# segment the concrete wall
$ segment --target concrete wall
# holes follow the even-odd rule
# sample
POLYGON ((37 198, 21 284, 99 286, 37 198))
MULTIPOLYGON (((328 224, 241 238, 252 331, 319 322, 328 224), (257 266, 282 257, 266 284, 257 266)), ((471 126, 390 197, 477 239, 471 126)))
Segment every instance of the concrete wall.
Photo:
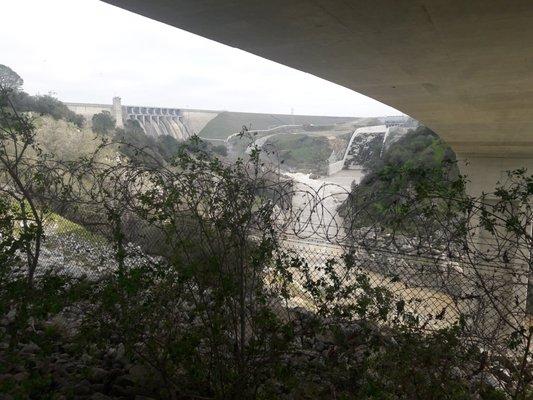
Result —
POLYGON ((82 115, 89 123, 94 115, 103 111, 107 111, 113 114, 113 109, 112 105, 104 104, 80 103, 71 103, 65 102, 64 104, 71 110, 76 113, 82 115))
POLYGON ((205 125, 219 114, 219 111, 207 110, 184 109, 159 107, 139 106, 122 106, 120 97, 115 97, 112 104, 82 103, 64 102, 69 109, 85 117, 89 123, 94 115, 103 111, 108 111, 116 119, 118 127, 122 127, 124 119, 140 119, 135 117, 144 115, 151 116, 176 116, 181 122, 188 135, 197 134, 205 127, 205 125))
POLYGON ((328 175, 332 175, 336 173, 337 173, 343 169, 345 161, 343 158, 342 160, 332 163, 331 162, 328 166, 328 175))
POLYGON ((199 134, 203 128, 207 125, 207 123, 217 116, 219 113, 218 111, 202 110, 182 110, 183 119, 183 123, 190 129, 191 133, 195 134, 199 134))

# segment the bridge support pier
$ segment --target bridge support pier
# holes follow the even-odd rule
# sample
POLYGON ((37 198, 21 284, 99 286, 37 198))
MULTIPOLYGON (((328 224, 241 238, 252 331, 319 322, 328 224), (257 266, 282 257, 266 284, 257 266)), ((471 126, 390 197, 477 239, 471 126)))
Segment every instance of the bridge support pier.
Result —
MULTIPOLYGON (((526 240, 519 241, 502 226, 498 228, 495 234, 479 227, 479 219, 474 218, 470 223, 475 227, 470 237, 472 258, 464 270, 468 283, 470 293, 480 297, 465 305, 468 313, 474 313, 473 327, 488 340, 496 340, 503 335, 510 333, 514 327, 521 326, 527 322, 528 282, 532 263, 531 250, 526 240)), ((487 194, 484 203, 497 217, 501 210, 492 209, 498 199, 492 194, 499 183, 503 185, 508 179, 507 172, 527 167, 527 175, 533 175, 533 158, 525 157, 508 158, 464 153, 458 152, 459 170, 467 179, 467 194, 478 199, 483 193, 487 194)), ((527 227, 530 235, 532 221, 522 221, 527 227)), ((511 209, 511 214, 501 215, 506 218, 513 214, 511 209)))

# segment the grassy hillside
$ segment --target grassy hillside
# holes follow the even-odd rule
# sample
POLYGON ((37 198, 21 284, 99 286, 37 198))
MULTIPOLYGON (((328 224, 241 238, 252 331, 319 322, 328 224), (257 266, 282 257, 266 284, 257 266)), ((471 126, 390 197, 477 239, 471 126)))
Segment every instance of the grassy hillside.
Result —
POLYGON ((287 135, 277 135, 268 139, 265 146, 270 146, 270 150, 277 154, 279 158, 284 164, 287 169, 298 171, 324 173, 326 168, 328 158, 332 151, 329 141, 326 137, 320 136, 311 136, 304 134, 291 134, 287 135))
POLYGON ((245 126, 250 128, 259 130, 272 128, 276 126, 292 124, 303 125, 307 124, 322 125, 332 125, 345 122, 356 122, 361 118, 351 117, 306 116, 302 115, 266 114, 230 112, 223 112, 210 121, 206 125, 199 134, 199 137, 224 139, 233 133, 238 132, 245 126))

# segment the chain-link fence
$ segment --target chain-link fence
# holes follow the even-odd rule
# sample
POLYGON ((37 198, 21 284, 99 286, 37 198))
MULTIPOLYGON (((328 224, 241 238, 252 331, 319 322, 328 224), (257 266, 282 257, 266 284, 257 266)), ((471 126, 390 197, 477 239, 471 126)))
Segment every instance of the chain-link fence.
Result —
MULTIPOLYGON (((361 274, 365 275, 373 286, 385 288, 403 303, 406 310, 418 316, 421 325, 426 329, 442 328, 463 320, 473 336, 480 340, 491 341, 508 331, 507 326, 529 326, 531 295, 528 299, 528 273, 526 269, 518 270, 502 264, 471 264, 427 254, 403 254, 396 249, 344 246, 323 240, 303 239, 293 236, 289 236, 280 241, 280 250, 301 260, 314 279, 326 278, 326 266, 333 266, 346 286, 361 274), (348 255, 352 265, 348 269, 347 262, 348 255)), ((109 229, 104 224, 82 225, 54 214, 47 220, 43 247, 40 257, 40 265, 45 269, 51 268, 76 276, 86 276, 93 279, 117 268, 115 257, 116 251, 109 229)), ((128 256, 125 261, 127 265, 134 265, 156 257, 164 242, 161 232, 142 221, 132 220, 127 222, 125 238, 128 256)), ((315 306, 304 287, 306 279, 302 270, 295 268, 291 290, 291 306, 312 310, 315 306)))
MULTIPOLYGON (((432 329, 449 326, 463 319, 471 334, 482 340, 494 340, 496 336, 505 334, 509 331, 508 327, 530 325, 531 309, 527 307, 531 302, 531 294, 528 290, 528 271, 524 269, 516 271, 505 265, 466 265, 459 262, 421 255, 415 256, 384 249, 360 248, 353 250, 357 271, 370 278, 373 285, 384 287, 392 292, 395 297, 404 301, 406 309, 420 317, 425 328, 432 329)), ((291 239, 284 242, 284 246, 290 251, 304 259, 316 274, 320 274, 323 266, 331 259, 341 271, 345 266, 345 257, 347 250, 338 245, 325 242, 309 242, 291 239)), ((308 304, 303 296, 298 302, 303 306, 308 304)), ((344 277, 347 282, 352 278, 348 275, 344 277)))

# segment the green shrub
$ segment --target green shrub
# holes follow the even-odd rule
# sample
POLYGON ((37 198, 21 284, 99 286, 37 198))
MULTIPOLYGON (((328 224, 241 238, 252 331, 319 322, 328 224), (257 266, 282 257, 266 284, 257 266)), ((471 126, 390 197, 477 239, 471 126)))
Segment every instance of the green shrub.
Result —
POLYGON ((110 133, 114 130, 116 123, 115 119, 111 116, 110 112, 106 111, 101 112, 93 115, 92 120, 92 127, 93 131, 97 133, 102 135, 106 135, 110 133))

